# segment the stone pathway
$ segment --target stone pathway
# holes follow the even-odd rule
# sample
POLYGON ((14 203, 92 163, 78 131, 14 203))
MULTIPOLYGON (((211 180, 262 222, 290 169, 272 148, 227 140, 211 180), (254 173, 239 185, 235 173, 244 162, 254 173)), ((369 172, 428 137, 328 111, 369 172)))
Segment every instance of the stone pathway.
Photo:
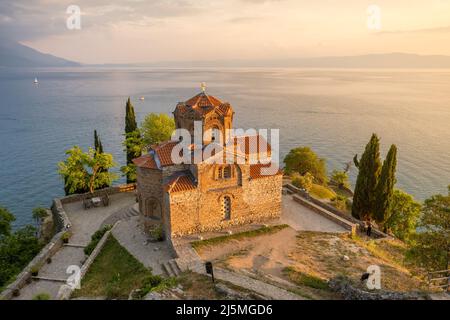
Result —
MULTIPOLYGON (((305 300, 304 298, 298 295, 278 287, 259 280, 248 277, 244 275, 216 267, 214 270, 214 275, 217 279, 229 282, 235 285, 246 289, 254 292, 269 299, 276 300, 305 300)), ((206 275, 206 273, 204 265, 199 266, 192 271, 206 275)))
POLYGON ((84 248, 90 241, 92 234, 99 229, 105 219, 118 212, 122 212, 135 203, 135 197, 133 193, 121 193, 110 196, 111 204, 107 207, 100 207, 84 210, 81 202, 72 203, 64 206, 66 212, 72 225, 72 229, 73 234, 70 240, 70 245, 64 246, 53 256, 50 264, 43 265, 39 271, 38 278, 21 289, 20 296, 14 298, 19 300, 30 300, 37 294, 42 293, 46 293, 50 295, 52 299, 56 298, 60 287, 70 275, 66 273, 68 266, 75 265, 81 267, 85 259, 84 248))
POLYGON ((302 231, 335 232, 343 233, 349 231, 336 223, 324 217, 310 209, 293 200, 292 195, 282 195, 282 214, 280 220, 281 223, 289 224, 294 229, 298 231, 302 231))
POLYGON ((162 269, 162 265, 174 258, 174 252, 172 251, 166 241, 154 242, 149 241, 149 238, 139 226, 139 217, 130 217, 126 220, 123 220, 113 229, 112 234, 124 248, 146 267, 152 269, 153 274, 164 274, 164 270, 162 269))

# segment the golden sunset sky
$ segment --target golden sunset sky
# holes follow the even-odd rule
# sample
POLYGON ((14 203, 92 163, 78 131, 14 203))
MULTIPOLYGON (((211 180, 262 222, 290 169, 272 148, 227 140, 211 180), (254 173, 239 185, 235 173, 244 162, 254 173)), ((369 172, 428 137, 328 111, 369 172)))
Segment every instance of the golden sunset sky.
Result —
POLYGON ((379 0, 375 1, 347 0, 222 0, 125 0, 117 1, 95 0, 38 0, 32 1, 18 0, 8 4, 0 3, 0 35, 12 38, 36 49, 69 59, 85 63, 131 63, 165 61, 240 59, 276 59, 327 56, 337 56, 396 52, 450 55, 450 0, 379 0), (76 4, 81 8, 81 30, 70 30, 66 29, 67 5, 76 4), (367 27, 368 5, 377 5, 381 11, 381 30, 371 30, 367 27))

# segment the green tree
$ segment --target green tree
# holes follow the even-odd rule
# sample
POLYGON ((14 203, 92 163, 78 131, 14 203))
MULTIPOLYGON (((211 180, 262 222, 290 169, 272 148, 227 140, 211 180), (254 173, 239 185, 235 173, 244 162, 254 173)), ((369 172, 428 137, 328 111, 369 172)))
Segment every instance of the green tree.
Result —
POLYGON ((450 268, 449 264, 450 260, 450 190, 448 196, 440 195, 435 195, 425 201, 420 220, 418 226, 419 230, 414 238, 414 244, 410 250, 409 255, 422 265, 430 270, 447 270, 450 268))
POLYGON ((391 207, 393 199, 394 190, 394 186, 396 182, 395 171, 396 173, 397 157, 397 149, 395 145, 392 145, 383 163, 380 176, 375 191, 375 198, 376 200, 374 204, 373 213, 375 219, 379 224, 383 224, 386 219, 390 214, 391 207))
POLYGON ((385 220, 383 226, 385 232, 389 232, 393 234, 398 238, 404 241, 409 242, 412 237, 416 232, 419 217, 420 217, 422 205, 418 202, 410 195, 401 190, 395 189, 393 195, 390 209, 385 217, 385 220))
POLYGON ((131 142, 135 141, 136 139, 140 140, 141 135, 137 126, 136 118, 134 108, 131 102, 129 97, 126 103, 125 126, 125 140, 124 142, 127 162, 125 167, 122 167, 122 172, 126 173, 127 183, 136 182, 135 169, 132 160, 142 154, 142 148, 138 152, 136 149, 137 146, 140 146, 140 144, 134 145, 131 142))
POLYGON ((339 188, 348 187, 349 187, 349 178, 347 172, 343 171, 335 170, 333 170, 330 178, 332 179, 330 180, 337 184, 339 188))
POLYGON ((144 119, 141 125, 141 131, 143 138, 144 143, 147 145, 151 145, 160 143, 165 141, 170 140, 172 134, 175 129, 175 124, 174 119, 166 114, 162 114, 150 113, 144 119))
POLYGON ((63 177, 70 192, 74 192, 74 190, 87 189, 92 193, 97 189, 106 184, 111 185, 114 180, 118 177, 108 170, 116 165, 111 154, 105 153, 99 153, 90 147, 88 152, 84 153, 78 146, 76 146, 66 151, 68 158, 64 161, 59 163, 59 174, 63 177))
POLYGON ((48 216, 48 213, 46 209, 41 207, 36 207, 38 208, 34 208, 32 212, 32 216, 35 221, 37 231, 36 235, 39 235, 43 220, 48 216))
POLYGON ((366 146, 365 150, 359 162, 356 154, 354 160, 355 164, 359 171, 355 187, 352 209, 352 215, 356 218, 361 219, 365 219, 369 217, 372 217, 375 200, 375 189, 377 185, 381 168, 381 163, 379 147, 379 139, 376 134, 373 134, 369 142, 366 146))
POLYGON ((309 192, 311 189, 313 185, 313 181, 314 177, 308 172, 303 176, 296 172, 291 176, 292 184, 297 187, 305 190, 309 192))
MULTIPOLYGON (((144 143, 139 131, 135 131, 130 133, 126 134, 126 138, 123 142, 124 150, 129 156, 130 154, 131 159, 135 159, 141 155, 144 148, 144 143)), ((122 165, 121 170, 123 174, 127 177, 127 181, 128 183, 136 181, 137 177, 136 172, 136 167, 132 162, 123 167, 122 165)))
POLYGON ((134 107, 131 103, 130 97, 129 97, 126 103, 126 107, 125 124, 125 133, 128 133, 136 131, 138 129, 135 114, 134 107))
POLYGON ((14 215, 7 210, 6 208, 0 207, 0 240, 3 236, 4 237, 9 235, 11 231, 11 223, 16 220, 15 219, 14 215))
POLYGON ((96 130, 94 130, 94 148, 97 152, 102 153, 103 153, 103 148, 102 143, 98 135, 96 130))
POLYGON ((38 254, 42 247, 35 235, 36 235, 36 229, 32 226, 26 226, 1 239, 0 244, 0 288, 11 281, 15 275, 21 272, 24 267, 38 254))
POLYGON ((327 175, 326 164, 324 159, 320 158, 308 147, 299 147, 291 150, 288 155, 284 158, 285 168, 286 173, 289 174, 296 172, 303 176, 308 172, 313 175, 316 183, 323 184, 327 184, 327 175))
MULTIPOLYGON (((94 130, 94 148, 96 152, 100 154, 104 153, 103 146, 101 141, 98 135, 96 130, 94 130)), ((102 186, 99 189, 110 187, 110 184, 106 184, 102 186)), ((102 168, 99 170, 106 172, 109 170, 102 168)))

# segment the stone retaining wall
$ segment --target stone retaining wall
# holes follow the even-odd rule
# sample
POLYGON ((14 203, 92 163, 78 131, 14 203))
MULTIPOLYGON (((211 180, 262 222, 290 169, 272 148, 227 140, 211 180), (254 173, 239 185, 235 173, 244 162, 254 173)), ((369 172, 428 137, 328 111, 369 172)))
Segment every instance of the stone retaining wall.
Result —
POLYGON ((329 282, 329 286, 332 290, 341 294, 345 300, 419 300, 428 299, 425 294, 418 293, 408 293, 380 290, 366 291, 356 287, 351 284, 349 280, 343 277, 338 277, 330 280, 329 282))
MULTIPOLYGON (((299 195, 304 199, 338 216, 343 219, 344 219, 357 226, 361 231, 365 224, 360 220, 353 217, 341 211, 336 208, 321 201, 312 197, 306 192, 298 188, 293 185, 288 183, 283 186, 289 190, 299 195)), ((378 239, 385 238, 393 238, 389 235, 384 233, 376 228, 372 228, 372 236, 378 239)))
MULTIPOLYGON (((16 280, 5 288, 3 292, 0 293, 0 300, 7 300, 12 298, 14 291, 19 290, 25 286, 31 277, 31 269, 35 266, 40 267, 62 247, 63 243, 61 238, 64 233, 70 231, 71 227, 71 223, 63 207, 64 204, 71 203, 83 200, 88 194, 76 194, 60 198, 55 198, 52 203, 51 209, 57 233, 52 238, 50 241, 33 259, 23 270, 20 274, 16 276, 16 280)), ((94 196, 103 194, 106 192, 110 195, 122 192, 128 192, 135 189, 135 184, 123 184, 116 186, 107 188, 94 192, 94 196)))
MULTIPOLYGON (((116 227, 119 222, 116 222, 112 228, 106 232, 100 240, 95 248, 86 260, 82 266, 80 272, 80 281, 82 280, 95 260, 98 255, 102 250, 113 229, 116 227)), ((73 288, 66 284, 65 284, 60 287, 57 295, 56 300, 68 300, 74 290, 73 288)))
POLYGON ((341 226, 347 230, 349 230, 351 234, 356 234, 357 226, 356 224, 352 223, 347 220, 340 217, 320 207, 297 195, 293 195, 293 200, 314 211, 320 215, 332 221, 341 226))
POLYGON ((31 278, 31 269, 36 266, 40 267, 50 258, 61 248, 63 243, 61 238, 65 231, 61 231, 54 235, 54 237, 50 241, 34 258, 24 269, 16 278, 14 282, 7 286, 5 290, 0 294, 0 300, 9 300, 14 296, 14 292, 24 287, 31 278))
POLYGON ((96 196, 100 196, 105 194, 105 192, 109 195, 110 195, 123 192, 128 192, 136 189, 136 184, 132 183, 133 184, 123 184, 111 187, 110 187, 95 191, 94 192, 93 194, 88 193, 82 194, 76 194, 67 196, 60 198, 60 200, 62 204, 66 204, 81 201, 85 199, 86 197, 91 195, 95 197, 96 196))

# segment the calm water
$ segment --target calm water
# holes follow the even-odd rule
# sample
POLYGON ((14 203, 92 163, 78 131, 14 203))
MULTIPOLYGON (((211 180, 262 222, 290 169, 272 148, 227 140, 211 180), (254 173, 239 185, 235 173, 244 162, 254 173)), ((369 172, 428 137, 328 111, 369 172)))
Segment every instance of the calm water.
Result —
MULTIPOLYGON (((126 161, 121 146, 123 129, 124 104, 127 97, 131 95, 139 121, 149 112, 171 112, 178 101, 185 100, 199 92, 199 82, 207 81, 209 93, 230 102, 235 110, 235 127, 248 128, 280 128, 281 152, 282 157, 294 146, 309 145, 321 156, 327 158, 329 171, 335 168, 341 169, 344 163, 350 161, 355 153, 361 153, 372 132, 377 132, 382 139, 382 152, 384 156, 390 144, 395 143, 399 147, 398 186, 422 200, 432 194, 446 192, 446 187, 450 182, 450 71, 284 70, 277 69, 261 70, 242 69, 224 70, 161 70, 139 69, 102 70, 83 69, 75 70, 0 71, 0 204, 9 208, 17 217, 17 226, 30 222, 32 207, 50 205, 52 198, 63 194, 62 183, 57 173, 57 163, 64 158, 64 151, 75 144, 85 148, 93 144, 93 129, 98 130, 106 152, 112 153, 120 166, 126 161), (39 85, 33 85, 34 76, 39 77, 39 85), (139 96, 145 96, 145 101, 139 101, 139 96)), ((351 180, 355 181, 355 168, 351 172, 351 180)))

